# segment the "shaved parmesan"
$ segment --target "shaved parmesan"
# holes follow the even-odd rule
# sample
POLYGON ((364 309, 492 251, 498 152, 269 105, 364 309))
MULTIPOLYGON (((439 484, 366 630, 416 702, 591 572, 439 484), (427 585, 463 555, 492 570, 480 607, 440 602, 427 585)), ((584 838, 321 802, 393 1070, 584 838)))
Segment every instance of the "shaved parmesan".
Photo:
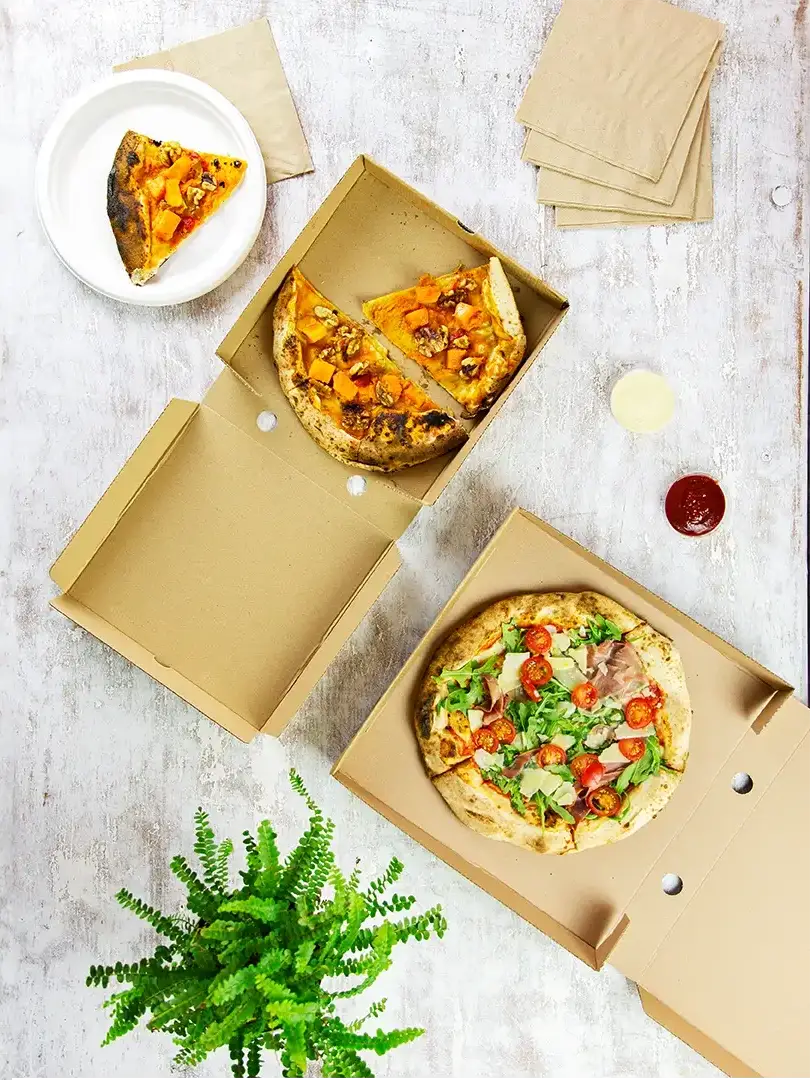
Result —
POLYGON ((561 653, 565 653, 569 649, 571 642, 567 634, 556 632, 552 633, 552 647, 561 653))
POLYGON ((602 764, 610 764, 627 763, 628 759, 622 753, 617 743, 613 743, 599 754, 598 759, 602 764))
POLYGON ((482 726, 484 715, 484 711, 479 709, 469 709, 467 715, 471 731, 476 731, 482 726))
POLYGON ((549 656, 548 659, 553 671, 555 675, 559 672, 573 669, 575 666, 574 661, 568 657, 563 657, 549 656))
POLYGON ((576 741, 574 736, 563 734, 557 734, 551 740, 551 744, 559 747, 567 752, 576 741))
POLYGON ((539 785, 539 789, 544 795, 551 796, 556 792, 563 782, 562 778, 556 774, 552 773, 545 769, 540 769, 541 777, 539 785))
POLYGON ((509 693, 517 689, 521 686, 520 675, 520 669, 522 665, 531 655, 528 651, 524 653, 507 653, 504 658, 503 667, 498 679, 499 685, 504 694, 509 693))
POLYGON ((571 782, 564 781, 555 791, 553 797, 554 801, 559 805, 565 807, 573 804, 577 799, 577 794, 574 786, 571 782))
POLYGON ((653 723, 642 729, 633 729, 625 722, 618 725, 614 731, 614 737, 617 739, 641 738, 645 739, 656 734, 656 730, 653 723))
POLYGON ((496 767, 502 768, 504 759, 502 754, 498 753, 494 754, 490 753, 480 747, 475 752, 473 756, 475 762, 481 770, 488 770, 496 767))
POLYGON ((543 770, 538 768, 525 769, 521 775, 520 786, 520 792, 525 797, 530 798, 540 790, 543 782, 543 770))
POLYGON ((438 712, 434 714, 433 725, 433 731, 436 732, 443 730, 448 726, 448 713, 446 709, 442 708, 438 712))
POLYGON ((588 667, 587 656, 587 646, 580 646, 573 649, 569 649, 568 654, 574 661, 581 671, 586 672, 588 667))

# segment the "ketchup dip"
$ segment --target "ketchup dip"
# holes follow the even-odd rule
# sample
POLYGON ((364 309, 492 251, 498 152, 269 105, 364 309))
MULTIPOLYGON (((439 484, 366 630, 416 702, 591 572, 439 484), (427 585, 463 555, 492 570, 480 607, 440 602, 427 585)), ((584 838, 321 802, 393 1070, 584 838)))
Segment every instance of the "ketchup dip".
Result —
POLYGON ((670 525, 681 534, 689 536, 701 536, 712 532, 720 523, 725 513, 726 505, 725 496, 719 484, 710 476, 702 474, 691 474, 682 477, 673 483, 666 495, 665 504, 665 512, 670 525))

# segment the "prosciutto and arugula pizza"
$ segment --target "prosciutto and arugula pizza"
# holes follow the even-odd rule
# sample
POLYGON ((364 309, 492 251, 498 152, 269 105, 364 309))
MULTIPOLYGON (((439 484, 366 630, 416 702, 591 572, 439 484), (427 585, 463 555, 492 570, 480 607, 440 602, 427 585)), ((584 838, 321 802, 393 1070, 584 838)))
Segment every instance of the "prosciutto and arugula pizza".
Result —
POLYGON ((183 147, 175 142, 157 140, 131 130, 123 136, 115 155, 107 186, 107 214, 124 267, 135 285, 144 285, 188 237, 215 213, 240 185, 247 169, 246 162, 219 154, 203 154, 183 147))
POLYGON ((424 274, 417 285, 363 303, 363 312, 385 336, 407 356, 418 363, 463 406, 466 414, 471 416, 492 404, 521 361, 526 347, 526 337, 511 287, 499 259, 493 256, 487 264, 435 277, 424 274))
POLYGON ((459 626, 433 655, 422 684, 415 716, 417 738, 432 782, 461 821, 478 832, 543 853, 567 854, 625 838, 656 816, 679 784, 687 761, 691 711, 683 667, 673 643, 614 601, 596 592, 524 594, 500 601, 459 626))
POLYGON ((283 391, 307 431, 321 447, 338 460, 370 470, 388 472, 424 462, 459 446, 468 436, 454 417, 439 407, 422 389, 404 375, 390 358, 382 345, 315 288, 297 267, 293 267, 280 289, 274 311, 274 359, 283 391))

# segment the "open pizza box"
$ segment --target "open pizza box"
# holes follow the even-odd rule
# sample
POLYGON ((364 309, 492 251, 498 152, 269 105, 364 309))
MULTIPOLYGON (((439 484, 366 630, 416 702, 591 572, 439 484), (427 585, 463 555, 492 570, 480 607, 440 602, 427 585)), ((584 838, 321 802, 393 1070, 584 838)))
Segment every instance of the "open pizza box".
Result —
MULTIPOLYGON (((396 571, 400 562, 395 542, 422 506, 435 500, 508 398, 564 315, 565 299, 390 173, 362 157, 353 164, 258 291, 218 350, 227 366, 201 402, 171 401, 50 571, 61 592, 52 605, 244 741, 261 732, 279 734, 396 571), (498 254, 512 283, 527 335, 527 355, 508 386, 483 418, 468 424, 470 439, 453 453, 394 475, 362 474, 330 457, 308 436, 282 394, 272 360, 274 294, 295 263, 331 301, 360 320, 362 300, 412 283, 422 273, 477 265, 498 254)), ((419 381, 442 406, 451 400, 420 371, 419 381)))
POLYGON ((496 534, 336 765, 332 775, 362 799, 456 869, 595 969, 608 961, 638 984, 645 1011, 732 1076, 810 1076, 810 946, 806 927, 810 886, 807 779, 810 774, 810 711, 796 700, 788 684, 586 550, 523 510, 515 510, 496 534), (478 835, 459 822, 426 777, 411 722, 417 691, 432 652, 457 623, 496 600, 514 593, 585 589, 606 593, 674 640, 681 653, 694 712, 688 768, 670 803, 651 823, 619 843, 566 856, 544 856, 478 835), (665 875, 678 875, 683 887, 675 896, 662 888, 665 875), (749 792, 739 794, 731 782, 741 772, 754 781, 749 792))

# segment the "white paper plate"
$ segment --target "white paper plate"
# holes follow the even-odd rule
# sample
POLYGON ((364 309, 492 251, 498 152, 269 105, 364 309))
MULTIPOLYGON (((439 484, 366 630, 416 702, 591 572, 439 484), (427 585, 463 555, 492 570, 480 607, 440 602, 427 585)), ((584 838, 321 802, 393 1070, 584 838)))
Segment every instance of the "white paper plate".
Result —
POLYGON ((178 304, 203 295, 221 284, 238 268, 252 248, 262 223, 266 204, 266 173, 260 148, 246 120, 230 102, 207 84, 185 75, 157 70, 138 70, 114 75, 73 97, 60 111, 41 146, 36 171, 36 203, 43 229, 60 258, 75 275, 97 292, 124 302, 153 306, 178 304), (240 158, 249 165, 240 187, 205 225, 188 238, 145 286, 132 285, 121 261, 106 213, 106 184, 116 150, 128 128, 161 140, 175 140, 192 149, 240 158))

